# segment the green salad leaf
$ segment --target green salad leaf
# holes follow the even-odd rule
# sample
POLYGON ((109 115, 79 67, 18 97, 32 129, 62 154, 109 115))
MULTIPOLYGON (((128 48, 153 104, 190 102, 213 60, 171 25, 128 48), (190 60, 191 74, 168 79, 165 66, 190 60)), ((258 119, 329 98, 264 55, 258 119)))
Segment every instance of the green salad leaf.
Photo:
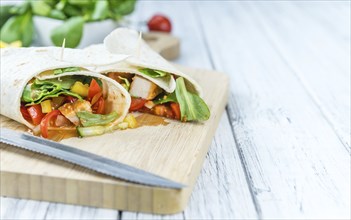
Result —
POLYGON ((19 15, 13 16, 7 20, 5 24, 2 27, 0 36, 1 40, 7 43, 11 43, 15 41, 21 41, 23 46, 28 46, 32 43, 34 28, 32 19, 32 15, 31 11, 28 11, 21 15, 19 15))
POLYGON ((0 5, 0 28, 2 28, 2 27, 9 18, 13 16, 13 13, 11 13, 11 8, 14 6, 12 5, 0 5))
POLYGON ((33 27, 32 16, 41 16, 65 21, 64 23, 53 30, 50 37, 55 46, 61 46, 64 38, 66 38, 66 46, 71 48, 78 46, 83 33, 83 29, 84 23, 111 19, 116 21, 120 20, 124 16, 132 13, 135 7, 136 0, 25 0, 24 3, 11 5, 0 5, 0 18, 1 40, 10 43, 17 40, 21 40, 23 46, 28 46, 32 43, 33 37, 33 27))
POLYGON ((130 83, 128 79, 126 78, 122 78, 124 77, 119 76, 120 79, 124 81, 125 82, 122 84, 121 84, 128 92, 130 88, 130 83))
POLYGON ((206 103, 196 94, 187 91, 183 77, 179 77, 176 81, 176 95, 178 102, 180 106, 181 114, 181 120, 184 121, 204 121, 209 119, 210 115, 210 111, 206 103))
POLYGON ((75 17, 73 17, 64 22, 63 24, 58 26, 57 28, 52 30, 51 35, 51 39, 55 46, 61 46, 63 42, 64 39, 66 39, 66 43, 65 46, 69 48, 74 48, 78 46, 80 42, 83 32, 84 21, 83 17, 79 16, 75 17))
POLYGON ((144 74, 153 78, 157 78, 169 76, 170 74, 166 72, 159 70, 155 70, 147 68, 139 68, 139 72, 143 73, 144 74))
POLYGON ((95 126, 105 125, 114 121, 118 118, 118 113, 115 111, 105 115, 99 114, 94 114, 87 111, 81 111, 76 113, 79 118, 81 123, 84 127, 95 126))
POLYGON ((91 16, 91 19, 94 20, 103 20, 109 17, 109 2, 106 0, 98 0, 100 1, 96 1, 94 10, 91 16))
POLYGON ((66 67, 68 68, 63 68, 55 69, 54 71, 54 75, 57 75, 68 72, 76 72, 81 70, 81 68, 79 67, 66 67))
POLYGON ((174 91, 173 93, 167 94, 163 94, 158 97, 157 96, 153 102, 155 103, 153 104, 163 104, 169 102, 174 102, 178 103, 177 99, 176 94, 174 91))
POLYGON ((73 84, 77 81, 74 77, 66 76, 68 77, 63 77, 59 80, 60 79, 51 79, 43 80, 35 79, 34 82, 27 85, 24 90, 21 98, 26 104, 27 105, 31 105, 38 104, 47 99, 60 96, 61 95, 73 96, 79 99, 83 98, 79 95, 70 91, 69 90, 73 84))

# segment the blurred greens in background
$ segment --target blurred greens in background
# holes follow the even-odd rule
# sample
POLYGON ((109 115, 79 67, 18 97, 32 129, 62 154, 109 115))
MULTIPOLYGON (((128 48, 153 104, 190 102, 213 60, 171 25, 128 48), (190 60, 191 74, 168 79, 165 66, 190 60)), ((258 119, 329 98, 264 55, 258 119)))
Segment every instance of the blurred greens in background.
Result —
POLYGON ((2 42, 10 43, 16 41, 21 41, 23 46, 30 46, 33 40, 34 31, 33 16, 41 16, 65 21, 63 24, 52 30, 50 38, 56 46, 61 46, 64 38, 69 38, 69 41, 66 41, 66 46, 73 48, 78 45, 82 36, 84 23, 89 22, 100 21, 108 19, 119 20, 124 16, 133 12, 136 0, 27 0, 19 5, 0 5, 0 22, 1 34, 0 38, 2 42))

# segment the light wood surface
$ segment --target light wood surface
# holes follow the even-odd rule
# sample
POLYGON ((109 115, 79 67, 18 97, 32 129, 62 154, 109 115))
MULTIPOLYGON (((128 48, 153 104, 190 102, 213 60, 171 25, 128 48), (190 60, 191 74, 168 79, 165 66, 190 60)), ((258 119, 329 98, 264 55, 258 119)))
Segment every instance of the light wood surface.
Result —
MULTIPOLYGON (((199 123, 184 123, 168 119, 169 125, 144 126, 134 129, 129 129, 122 131, 118 131, 100 136, 85 138, 72 138, 61 140, 62 143, 133 166, 187 185, 184 189, 178 190, 144 186, 117 180, 56 159, 23 150, 1 143, 1 195, 6 196, 48 201, 115 209, 163 214, 169 214, 182 211, 185 207, 197 177, 200 171, 211 141, 225 107, 228 95, 228 79, 226 75, 216 72, 196 69, 180 68, 196 79, 205 91, 204 99, 210 108, 211 116, 208 121, 199 123)), ((25 127, 1 115, 1 126, 26 133, 25 127)))
POLYGON ((175 215, 155 215, 106 209, 91 208, 21 199, 1 198, 1 219, 113 219, 117 220, 142 219, 299 219, 351 219, 350 199, 350 104, 350 1, 254 1, 248 2, 238 1, 232 2, 204 1, 139 1, 136 11, 131 18, 136 22, 145 21, 155 13, 164 13, 172 19, 173 28, 172 33, 181 39, 181 55, 175 62, 188 66, 216 69, 229 75, 231 88, 229 104, 221 120, 203 167, 185 211, 175 215))

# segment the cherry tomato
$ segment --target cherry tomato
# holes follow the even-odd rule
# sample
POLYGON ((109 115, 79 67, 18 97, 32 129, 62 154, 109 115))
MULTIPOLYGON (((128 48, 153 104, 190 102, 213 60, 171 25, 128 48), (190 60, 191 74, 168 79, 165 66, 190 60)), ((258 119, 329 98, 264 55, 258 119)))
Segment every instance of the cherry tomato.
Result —
POLYGON ((105 108, 105 101, 103 97, 101 95, 100 97, 96 103, 92 106, 93 113, 98 114, 104 114, 105 108))
POLYGON ((29 122, 32 122, 32 119, 26 107, 25 106, 21 106, 20 109, 22 115, 25 120, 29 122))
POLYGON ((41 121, 44 116, 44 113, 42 113, 41 106, 40 104, 36 104, 38 105, 33 105, 27 108, 27 110, 32 120, 33 125, 39 125, 41 121))
POLYGON ((42 137, 47 138, 48 138, 48 128, 50 124, 51 119, 55 118, 56 117, 61 114, 59 110, 54 110, 49 113, 45 115, 45 117, 41 120, 40 124, 40 128, 42 136, 42 137))
POLYGON ((143 107, 147 100, 140 98, 133 98, 132 96, 131 107, 130 105, 129 111, 135 111, 143 107))
POLYGON ((89 87, 88 96, 88 100, 94 99, 93 98, 97 93, 102 92, 102 89, 101 88, 95 79, 92 79, 89 87))
POLYGON ((160 14, 156 14, 149 20, 147 24, 150 31, 156 31, 167 32, 171 32, 172 26, 170 21, 168 17, 165 16, 160 14))
POLYGON ((178 103, 172 102, 170 105, 171 108, 174 114, 175 118, 175 119, 180 120, 181 116, 180 107, 178 103))

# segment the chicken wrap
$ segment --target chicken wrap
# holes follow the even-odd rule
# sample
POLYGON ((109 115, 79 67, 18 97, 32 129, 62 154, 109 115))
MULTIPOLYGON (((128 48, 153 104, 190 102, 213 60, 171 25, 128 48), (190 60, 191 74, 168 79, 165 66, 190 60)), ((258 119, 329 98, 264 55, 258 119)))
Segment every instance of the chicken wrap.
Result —
POLYGON ((118 129, 118 124, 122 122, 127 113, 131 102, 130 95, 120 84, 110 78, 85 68, 91 61, 103 65, 119 62, 127 57, 108 54, 96 57, 82 50, 74 50, 49 47, 47 48, 13 48, 1 49, 1 106, 0 113, 5 116, 25 125, 31 129, 35 135, 40 135, 45 138, 55 139, 59 136, 89 136, 98 135, 118 129))
POLYGON ((210 116, 210 112, 208 106, 201 97, 201 89, 194 79, 180 71, 154 51, 142 40, 136 31, 124 28, 118 28, 106 37, 104 41, 104 45, 95 45, 85 49, 88 51, 99 51, 100 54, 112 53, 113 54, 123 54, 130 55, 125 59, 115 64, 96 66, 95 71, 100 72, 124 86, 131 96, 132 101, 129 111, 136 111, 143 112, 183 121, 206 121, 210 116))

